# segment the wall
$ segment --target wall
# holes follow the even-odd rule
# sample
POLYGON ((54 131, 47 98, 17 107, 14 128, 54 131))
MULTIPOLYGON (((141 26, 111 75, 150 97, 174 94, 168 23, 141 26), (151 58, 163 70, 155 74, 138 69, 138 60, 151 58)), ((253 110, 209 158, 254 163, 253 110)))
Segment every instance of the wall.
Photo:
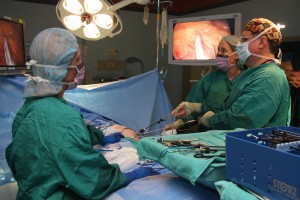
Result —
POLYGON ((242 14, 242 27, 244 27, 248 21, 249 21, 253 18, 262 17, 266 18, 276 23, 285 24, 286 28, 281 30, 284 38, 289 37, 300 37, 300 30, 298 27, 300 16, 300 11, 299 13, 300 5, 300 0, 252 0, 244 2, 235 4, 205 11, 188 15, 186 16, 202 16, 220 14, 233 13, 238 12, 242 14))
MULTIPOLYGON (((299 27, 300 11, 299 13, 300 5, 300 0, 250 0, 248 1, 234 4, 218 8, 200 12, 195 13, 183 16, 181 17, 205 16, 212 15, 232 13, 241 13, 242 17, 242 29, 247 23, 249 21, 253 18, 262 17, 266 18, 274 22, 274 23, 278 23, 286 25, 286 28, 281 30, 283 37, 283 41, 300 41, 300 31, 299 27)), ((183 72, 185 68, 183 65, 183 72)), ((185 93, 183 90, 183 94, 185 93)))
MULTIPOLYGON (((108 38, 95 42, 87 41, 87 70, 93 75, 98 73, 96 69, 98 59, 104 59, 106 50, 110 48, 118 49, 119 54, 119 59, 126 59, 127 57, 134 56, 140 58, 144 63, 146 71, 154 69, 156 65, 156 14, 150 14, 150 18, 148 26, 144 25, 142 20, 143 14, 140 12, 136 12, 120 10, 119 14, 123 22, 123 32, 113 38, 108 38)), ((275 22, 279 22, 286 25, 287 28, 282 30, 284 37, 300 37, 300 30, 298 27, 300 16, 299 7, 300 9, 300 0, 251 0, 244 2, 235 4, 188 15, 181 17, 201 15, 200 16, 220 14, 239 12, 242 13, 242 27, 251 19, 255 17, 265 17, 275 22)), ((55 6, 32 3, 27 3, 10 0, 1 0, 0 7, 0 14, 10 16, 22 18, 26 21, 26 41, 30 42, 37 33, 46 28, 53 27, 63 27, 56 16, 55 6)), ((159 68, 164 67, 168 67, 169 71, 164 83, 167 92, 173 106, 175 106, 181 101, 182 87, 182 66, 167 65, 167 56, 160 59, 159 68)), ((169 16, 169 18, 173 18, 177 16, 169 16)))
MULTIPOLYGON (((86 64, 87 68, 87 73, 92 76, 100 74, 97 70, 97 60, 101 59, 105 59, 105 51, 112 48, 118 50, 119 59, 124 60, 128 57, 133 56, 142 60, 146 71, 153 70, 156 66, 156 14, 150 14, 148 26, 145 26, 143 22, 143 13, 141 12, 128 11, 120 10, 119 13, 123 23, 123 31, 118 35, 112 38, 106 38, 95 42, 87 41, 87 60, 86 64)), ((52 27, 63 27, 56 15, 55 6, 53 5, 48 5, 33 3, 27 3, 10 0, 1 0, 0 5, 0 14, 3 15, 24 19, 26 26, 25 35, 26 33, 26 42, 29 44, 37 33, 44 29, 52 27)), ((179 101, 181 96, 181 66, 173 67, 169 69, 169 75, 165 81, 165 86, 172 103, 176 105, 179 101)), ((167 57, 161 59, 160 57, 159 68, 166 65, 167 57)), ((80 38, 78 43, 82 43, 80 38)), ((93 83, 90 79, 88 83, 93 83)))

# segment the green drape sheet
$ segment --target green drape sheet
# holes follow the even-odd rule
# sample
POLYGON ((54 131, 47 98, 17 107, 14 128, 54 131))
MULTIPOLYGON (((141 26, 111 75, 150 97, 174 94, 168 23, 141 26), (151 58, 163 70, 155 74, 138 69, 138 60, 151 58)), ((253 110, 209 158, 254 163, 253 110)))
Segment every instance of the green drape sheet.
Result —
MULTIPOLYGON (((215 189, 214 182, 226 179, 225 168, 225 158, 220 157, 206 158, 194 158, 195 151, 192 149, 187 150, 186 152, 182 151, 178 151, 178 148, 168 147, 162 144, 157 141, 159 138, 163 138, 165 140, 180 140, 197 139, 200 141, 194 141, 193 144, 200 142, 211 146, 225 146, 225 134, 230 131, 223 130, 212 130, 210 131, 197 133, 177 135, 166 136, 156 137, 151 137, 143 138, 139 143, 137 147, 138 153, 141 159, 150 159, 156 161, 177 175, 190 181, 193 185, 199 183, 215 189)), ((217 155, 225 151, 220 151, 215 153, 217 155)))

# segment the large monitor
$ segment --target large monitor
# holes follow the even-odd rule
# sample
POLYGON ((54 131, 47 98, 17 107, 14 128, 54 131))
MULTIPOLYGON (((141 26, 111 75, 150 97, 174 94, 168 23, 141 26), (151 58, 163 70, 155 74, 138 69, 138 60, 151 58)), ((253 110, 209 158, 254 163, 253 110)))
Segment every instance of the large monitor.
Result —
POLYGON ((26 64, 25 66, 26 60, 25 46, 24 33, 24 20, 5 16, 0 16, 0 75, 5 75, 24 74, 26 71, 26 64))
POLYGON ((202 16, 186 18, 182 18, 170 19, 168 24, 169 30, 168 55, 168 63, 178 65, 203 66, 210 66, 215 65, 215 57, 217 52, 217 48, 220 41, 223 36, 230 35, 235 35, 239 36, 241 33, 241 13, 233 13, 231 14, 227 14, 206 16, 202 16))

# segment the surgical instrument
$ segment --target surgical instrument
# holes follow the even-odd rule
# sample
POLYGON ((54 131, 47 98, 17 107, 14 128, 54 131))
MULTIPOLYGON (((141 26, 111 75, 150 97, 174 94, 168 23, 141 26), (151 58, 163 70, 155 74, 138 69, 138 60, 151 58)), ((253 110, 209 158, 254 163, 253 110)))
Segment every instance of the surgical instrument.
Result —
MULTIPOLYGON (((146 132, 145 131, 146 128, 144 128, 140 130, 137 134, 141 135, 145 135, 151 133, 163 130, 164 128, 154 130, 146 132)), ((181 125, 189 124, 197 122, 197 120, 192 120, 188 121, 184 123, 180 124, 181 125)), ((148 128, 151 126, 147 127, 148 128)))
POLYGON ((164 121, 169 118, 173 118, 173 116, 171 115, 167 115, 161 118, 157 121, 153 123, 147 127, 140 129, 139 133, 143 133, 141 134, 145 133, 146 129, 150 128, 151 127, 164 121))
POLYGON ((206 154, 198 152, 194 154, 194 157, 197 158, 207 158, 220 157, 224 157, 225 159, 225 153, 221 153, 217 155, 215 154, 206 154))

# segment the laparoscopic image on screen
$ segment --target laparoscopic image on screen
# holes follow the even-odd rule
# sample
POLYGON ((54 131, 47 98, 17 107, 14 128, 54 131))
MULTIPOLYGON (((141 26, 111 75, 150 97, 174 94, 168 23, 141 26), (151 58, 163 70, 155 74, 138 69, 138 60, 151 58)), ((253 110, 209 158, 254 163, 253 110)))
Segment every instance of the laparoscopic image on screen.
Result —
POLYGON ((223 36, 230 35, 234 33, 234 27, 230 19, 226 19, 222 20, 195 21, 178 23, 174 24, 173 33, 173 56, 175 60, 188 60, 211 59, 215 59, 217 49, 219 42, 223 36))
POLYGON ((11 20, 7 20, 3 18, 0 18, 0 67, 3 66, 12 66, 25 65, 24 43, 23 28, 23 24, 19 22, 15 22, 11 20))

